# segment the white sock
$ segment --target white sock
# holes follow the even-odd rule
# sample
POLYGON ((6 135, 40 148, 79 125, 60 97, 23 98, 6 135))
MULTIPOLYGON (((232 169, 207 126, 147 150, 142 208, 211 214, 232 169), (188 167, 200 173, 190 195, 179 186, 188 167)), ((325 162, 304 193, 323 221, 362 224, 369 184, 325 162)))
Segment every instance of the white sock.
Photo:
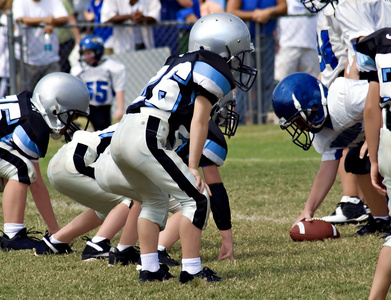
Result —
POLYGON ((374 219, 378 219, 389 220, 389 217, 387 216, 373 216, 374 219))
POLYGON ((55 236, 52 235, 49 237, 49 241, 53 244, 61 244, 64 243, 60 241, 53 237, 55 236))
POLYGON ((142 270, 145 271, 155 272, 159 270, 160 267, 158 258, 158 254, 157 252, 155 253, 142 254, 140 255, 142 266, 142 270))
POLYGON ((123 245, 119 243, 118 244, 117 249, 121 252, 132 246, 133 245, 123 245))
POLYGON ((201 271, 202 270, 201 261, 200 257, 196 258, 194 258, 182 259, 182 271, 186 271, 190 274, 193 275, 201 271))
POLYGON ((166 247, 162 246, 163 245, 158 245, 158 251, 162 251, 166 250, 166 247))
POLYGON ((100 242, 106 239, 105 237, 94 236, 91 241, 92 243, 96 243, 95 244, 100 242))
POLYGON ((5 234, 11 239, 21 230, 25 227, 23 223, 5 223, 4 226, 4 234, 5 234))

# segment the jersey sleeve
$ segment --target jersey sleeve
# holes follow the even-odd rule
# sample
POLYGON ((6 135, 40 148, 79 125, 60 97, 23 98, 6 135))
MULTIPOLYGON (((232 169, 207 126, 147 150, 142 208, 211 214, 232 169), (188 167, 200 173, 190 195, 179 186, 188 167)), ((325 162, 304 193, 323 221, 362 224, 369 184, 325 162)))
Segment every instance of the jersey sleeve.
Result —
POLYGON ((113 90, 116 92, 121 91, 125 91, 126 84, 127 78, 127 73, 126 68, 123 64, 119 62, 114 60, 110 60, 110 74, 111 74, 113 90))
POLYGON ((31 159, 37 159, 41 157, 45 157, 47 151, 49 140, 50 132, 48 126, 42 118, 38 113, 31 113, 29 117, 16 127, 12 135, 13 143, 17 150, 23 155, 31 159))
POLYGON ((196 95, 202 95, 209 99, 214 104, 220 99, 226 95, 236 87, 229 67, 225 60, 217 54, 209 51, 199 51, 199 56, 197 61, 195 62, 193 70, 193 80, 197 87, 196 90, 196 95))

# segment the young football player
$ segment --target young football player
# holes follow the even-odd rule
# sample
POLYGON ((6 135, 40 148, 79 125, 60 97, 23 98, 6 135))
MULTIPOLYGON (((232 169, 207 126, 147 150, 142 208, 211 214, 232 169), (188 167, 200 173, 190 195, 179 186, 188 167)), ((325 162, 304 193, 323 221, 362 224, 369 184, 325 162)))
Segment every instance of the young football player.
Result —
MULTIPOLYGON (((91 132, 83 131, 76 131, 71 142, 64 145, 53 157, 49 162, 47 174, 50 182, 55 189, 79 203, 89 208, 54 234, 45 236, 36 248, 36 255, 49 254, 67 254, 72 252, 69 244, 73 239, 86 233, 105 223, 106 225, 99 236, 87 241, 86 246, 82 253, 82 260, 107 258, 111 247, 110 241, 124 225, 129 216, 132 227, 136 228, 137 217, 140 211, 140 204, 128 198, 103 191, 96 182, 94 172, 95 161, 110 143, 117 123, 102 131, 91 132)), ((135 264, 138 260, 139 254, 137 247, 131 247, 126 251, 135 264)), ((132 246, 137 242, 137 236, 133 241, 132 246)))
MULTIPOLYGON (((347 0, 343 1, 327 0, 321 2, 321 3, 310 0, 301 0, 314 11, 323 7, 319 17, 320 21, 324 15, 323 25, 319 34, 318 41, 320 46, 321 52, 324 53, 321 65, 325 65, 325 70, 326 74, 332 74, 333 68, 338 69, 340 65, 340 58, 343 56, 346 63, 344 74, 347 78, 366 81, 366 77, 360 68, 361 59, 357 59, 356 65, 356 52, 354 47, 358 39, 361 35, 366 35, 372 32, 378 28, 386 25, 387 20, 384 16, 390 11, 391 5, 385 1, 365 1, 347 0), (341 48, 337 47, 338 43, 344 47, 341 48)), ((345 223, 368 220, 367 224, 360 228, 357 234, 362 235, 385 231, 385 226, 389 226, 388 216, 389 212, 385 197, 379 194, 374 193, 364 195, 369 209, 363 207, 363 203, 358 198, 352 197, 343 197, 334 213, 323 218, 324 220, 335 223, 345 223), (372 214, 365 212, 370 209, 372 214)), ((347 154, 343 156, 341 161, 346 157, 352 160, 369 160, 364 156, 360 156, 360 151, 352 146, 347 154)), ((344 178, 351 178, 352 170, 348 170, 348 176, 340 176, 344 194, 345 195, 345 187, 348 186, 347 192, 352 196, 352 192, 353 182, 348 185, 344 184, 344 178)), ((340 169, 340 175, 346 172, 343 166, 340 169)), ((366 185, 366 180, 359 182, 359 185, 366 185)), ((352 164, 344 163, 344 166, 352 164)), ((358 180, 361 178, 356 176, 358 180)))
POLYGON ((0 147, 0 178, 7 181, 3 194, 4 235, 2 237, 1 246, 2 250, 10 250, 31 249, 37 247, 38 239, 29 236, 24 224, 24 215, 26 204, 27 192, 29 188, 35 203, 51 234, 56 233, 59 229, 51 204, 48 191, 41 176, 38 159, 46 155, 50 136, 56 140, 69 131, 74 131, 79 128, 72 122, 79 116, 88 116, 89 91, 83 82, 74 76, 65 73, 57 72, 45 76, 37 84, 32 94, 28 92, 10 96, 0 99, 1 121, 0 132, 1 136, 0 147))
POLYGON ((160 265, 157 252, 159 232, 164 229, 169 209, 169 194, 177 199, 183 208, 180 223, 180 238, 182 246, 182 271, 179 278, 180 283, 186 283, 198 276, 210 282, 221 280, 213 270, 201 266, 200 252, 201 231, 205 228, 209 209, 208 189, 199 172, 199 162, 207 136, 209 116, 213 105, 237 86, 244 90, 249 90, 256 76, 256 70, 244 64, 246 55, 253 51, 249 31, 245 23, 237 17, 226 13, 209 14, 197 21, 191 29, 189 41, 189 52, 181 55, 174 55, 168 58, 165 65, 149 82, 142 93, 128 108, 113 136, 110 148, 111 156, 127 181, 125 185, 118 184, 113 177, 108 185, 113 192, 126 195, 126 189, 130 186, 135 189, 142 204, 142 208, 138 222, 138 232, 140 245, 142 269, 139 276, 141 282, 169 279, 173 277, 166 265, 160 265), (174 134, 182 125, 190 132, 189 158, 187 166, 172 148, 174 134))
MULTIPOLYGON (((313 143, 315 148, 322 156, 322 162, 318 173, 315 179, 304 209, 293 225, 304 219, 312 220, 316 210, 325 198, 333 183, 338 169, 339 161, 343 149, 353 147, 359 152, 360 146, 365 140, 363 122, 363 112, 368 86, 363 80, 355 80, 342 77, 337 78, 328 90, 318 79, 304 73, 296 73, 287 77, 278 84, 273 93, 273 105, 275 113, 279 117, 281 129, 287 130, 295 144, 307 151, 313 143)), ((360 159, 358 154, 352 154, 351 157, 346 157, 345 168, 355 174, 365 195, 373 196, 378 194, 370 181, 368 160, 360 159)), ((389 232, 389 219, 378 218, 375 221, 380 223, 376 232, 389 232)), ((375 206, 372 212, 374 216, 378 216, 375 206)))
MULTIPOLYGON (((212 116, 209 122, 209 127, 208 136, 205 143, 200 162, 205 181, 208 185, 212 193, 210 200, 210 204, 214 220, 222 238, 222 243, 218 259, 219 260, 227 259, 234 260, 233 242, 231 218, 229 199, 218 169, 225 161, 227 153, 227 145, 224 136, 224 134, 230 137, 234 135, 238 125, 239 115, 234 111, 235 101, 230 99, 229 101, 221 100, 220 103, 215 105, 212 111, 212 116), (219 126, 223 129, 224 133, 220 130, 219 126)), ((169 212, 173 214, 168 219, 166 227, 159 235, 158 256, 159 262, 168 266, 176 266, 180 264, 172 259, 167 252, 175 242, 179 241, 179 226, 181 215, 181 207, 179 202, 171 196, 169 212)), ((178 154, 186 164, 188 163, 189 143, 189 134, 185 128, 181 128, 176 134, 176 143, 175 149, 178 154)), ((120 249, 113 249, 109 252, 112 258, 110 263, 126 260, 126 253, 122 253, 120 249)), ((125 245, 131 245, 132 241, 131 234, 127 234, 133 229, 126 226, 121 236, 120 244, 125 245)), ((98 174, 98 182, 102 173, 98 174)))
POLYGON ((71 74, 80 78, 88 87, 90 94, 90 115, 89 119, 95 130, 103 130, 110 126, 112 121, 111 107, 115 98, 117 105, 114 114, 114 119, 120 120, 124 112, 124 107, 125 87, 127 76, 126 67, 121 63, 112 59, 103 57, 104 51, 104 43, 101 37, 93 35, 88 35, 81 40, 80 45, 80 63, 71 69, 71 74))

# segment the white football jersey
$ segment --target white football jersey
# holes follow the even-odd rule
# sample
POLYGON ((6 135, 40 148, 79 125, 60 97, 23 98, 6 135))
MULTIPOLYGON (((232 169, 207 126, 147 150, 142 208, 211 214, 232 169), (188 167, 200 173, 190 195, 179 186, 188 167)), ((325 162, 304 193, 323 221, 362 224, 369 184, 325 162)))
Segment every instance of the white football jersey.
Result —
POLYGON ((366 80, 356 80, 338 77, 329 88, 327 99, 330 118, 330 124, 323 127, 321 131, 315 134, 313 144, 317 152, 322 154, 322 161, 327 161, 341 158, 343 148, 358 146, 357 145, 365 140, 363 117, 364 107, 369 84, 366 80))
POLYGON ((341 37, 342 33, 340 26, 334 16, 334 9, 331 5, 327 5, 323 10, 319 12, 317 26, 318 51, 320 64, 321 76, 321 81, 325 86, 329 87, 334 80, 338 77, 340 73, 344 70, 347 58, 347 45, 341 37))
POLYGON ((84 82, 86 83, 90 93, 90 104, 94 106, 111 105, 115 98, 115 92, 120 91, 124 91, 127 77, 126 68, 123 64, 112 59, 105 59, 100 65, 93 67, 86 64, 82 66, 79 64, 71 69, 71 74, 80 78, 84 82))
POLYGON ((335 12, 335 16, 340 24, 341 29, 343 34, 343 38, 349 47, 348 55, 349 57, 349 65, 354 60, 355 52, 354 48, 357 42, 359 37, 368 35, 379 29, 391 26, 391 22, 390 18, 391 14, 391 2, 388 0, 341 0, 336 7, 335 12))

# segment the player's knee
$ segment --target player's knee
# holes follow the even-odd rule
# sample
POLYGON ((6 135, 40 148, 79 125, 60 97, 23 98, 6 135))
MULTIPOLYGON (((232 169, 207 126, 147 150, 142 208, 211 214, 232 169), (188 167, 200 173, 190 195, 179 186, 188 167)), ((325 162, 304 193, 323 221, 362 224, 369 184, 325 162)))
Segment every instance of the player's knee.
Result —
POLYGON ((210 199, 205 189, 204 194, 200 194, 195 197, 185 201, 181 201, 182 211, 182 216, 186 216, 196 227, 202 230, 206 228, 207 222, 209 216, 210 208, 210 199))
POLYGON ((157 224, 159 226, 160 230, 164 230, 166 223, 168 215, 168 207, 166 207, 162 205, 158 206, 154 205, 149 205, 149 203, 147 202, 143 202, 143 207, 140 213, 139 218, 143 218, 147 219, 152 222, 157 224))
POLYGON ((369 159, 367 155, 366 154, 362 160, 359 156, 360 152, 360 147, 356 147, 349 149, 349 150, 345 158, 345 171, 351 173, 361 175, 368 174, 370 171, 370 164, 369 159))

